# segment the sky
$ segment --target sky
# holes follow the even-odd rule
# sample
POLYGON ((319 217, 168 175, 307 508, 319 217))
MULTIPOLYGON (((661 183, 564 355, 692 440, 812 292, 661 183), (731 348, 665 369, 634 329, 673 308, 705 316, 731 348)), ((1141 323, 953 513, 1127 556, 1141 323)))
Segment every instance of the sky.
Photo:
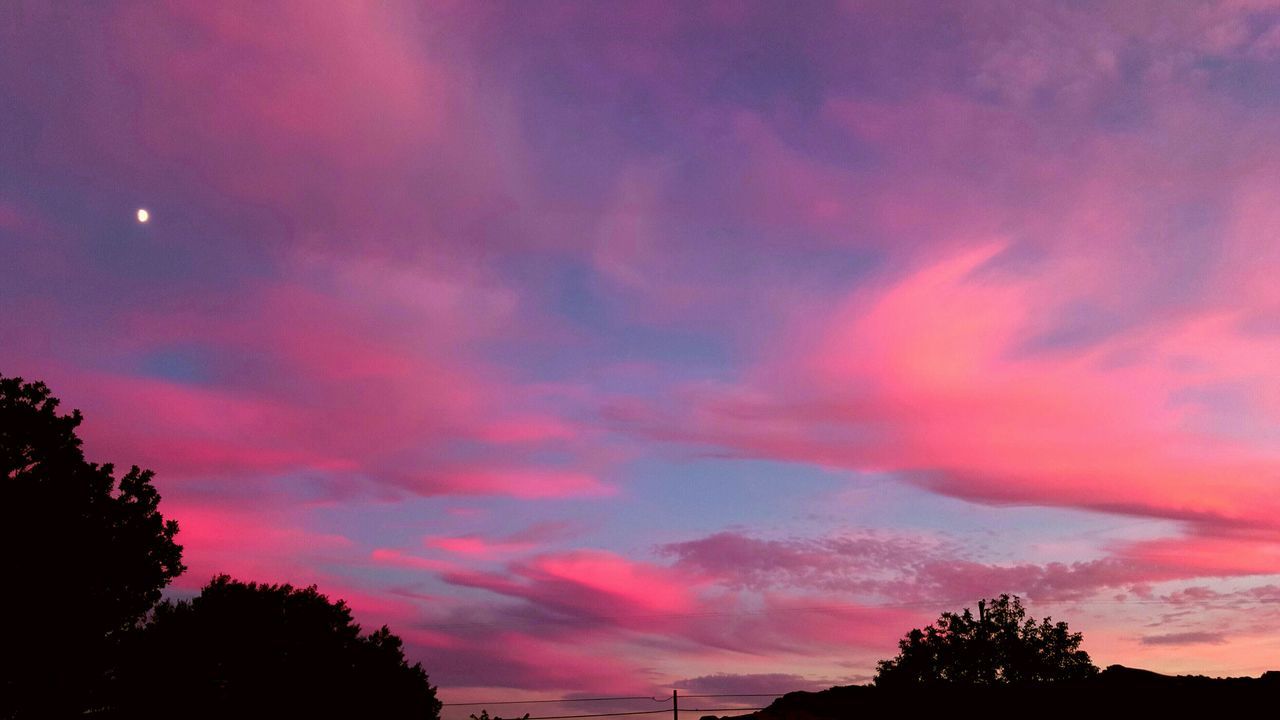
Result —
POLYGON ((89 459, 152 468, 190 569, 170 590, 188 596, 215 575, 308 585, 346 600, 365 627, 390 624, 448 702, 603 693, 773 692, 867 681, 906 630, 1000 592, 1021 594, 1031 615, 1067 619, 1097 663, 1226 676, 1280 669, 1280 108, 1280 6, 1272 2, 602 2, 567 3, 4 3, 0 32, 0 373, 46 381, 67 408, 80 408, 89 459))

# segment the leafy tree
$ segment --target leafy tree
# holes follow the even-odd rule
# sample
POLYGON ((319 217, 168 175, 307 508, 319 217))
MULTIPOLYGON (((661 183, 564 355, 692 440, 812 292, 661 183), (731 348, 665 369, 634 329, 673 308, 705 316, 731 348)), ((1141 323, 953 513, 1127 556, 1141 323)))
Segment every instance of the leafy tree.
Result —
POLYGON ((1019 597, 1005 594, 992 601, 980 601, 977 619, 966 607, 960 614, 944 612, 935 623, 923 629, 912 629, 899 643, 899 656, 878 663, 875 685, 883 687, 928 684, 984 685, 1047 682, 1084 679, 1098 672, 1086 652, 1080 649, 1082 634, 1070 632, 1065 622, 1053 623, 1049 616, 1040 622, 1027 617, 1019 597))
POLYGON ((163 586, 183 571, 175 521, 164 519, 158 511, 159 496, 152 484, 153 473, 134 467, 117 482, 112 465, 87 462, 76 431, 82 420, 80 411, 59 415, 57 401, 44 383, 0 376, 0 543, 6 588, 0 595, 0 616, 7 622, 0 654, 0 717, 55 716, 87 709, 102 686, 114 647, 125 632, 138 624, 159 599, 163 586))
MULTIPOLYGON (((499 716, 490 716, 486 710, 482 709, 480 716, 473 714, 469 716, 471 720, 505 720, 499 716)), ((525 713, 522 717, 514 720, 528 720, 529 716, 529 713, 525 713)))
POLYGON ((410 666, 404 658, 402 641, 385 627, 363 636, 344 601, 331 602, 313 586, 299 589, 292 586, 238 582, 223 574, 215 578, 193 600, 160 603, 147 627, 136 637, 121 675, 122 716, 133 718, 325 717, 438 718, 441 705, 420 664, 410 666))

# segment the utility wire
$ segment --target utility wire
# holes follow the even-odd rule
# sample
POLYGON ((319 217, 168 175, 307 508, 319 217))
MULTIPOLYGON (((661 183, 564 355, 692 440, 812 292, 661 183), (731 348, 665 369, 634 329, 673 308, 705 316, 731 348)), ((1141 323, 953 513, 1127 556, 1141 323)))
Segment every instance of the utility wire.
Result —
MULTIPOLYGON (((611 696, 605 697, 546 699, 538 699, 480 702, 443 703, 442 707, 459 707, 474 706, 571 703, 578 702, 594 702, 644 700, 661 703, 668 703, 672 700, 671 696, 660 698, 649 696, 611 696)), ((730 698, 753 697, 780 697, 788 692, 771 693, 706 694, 694 694, 682 695, 683 698, 730 698)))
POLYGON ((780 693, 752 693, 730 694, 695 694, 681 695, 680 698, 726 698, 749 697, 778 697, 787 694, 785 691, 780 693))
POLYGON ((507 701, 484 702, 442 703, 444 707, 455 706, 507 705, 520 704, 588 702, 623 700, 647 700, 665 703, 671 701, 671 697, 661 699, 650 696, 615 696, 611 697, 576 698, 554 699, 515 700, 507 701))
MULTIPOLYGON (((605 697, 520 700, 457 703, 443 703, 442 707, 464 707, 562 703, 585 702, 633 701, 645 700, 663 703, 671 702, 673 697, 659 698, 648 696, 609 696, 605 697)), ((668 712, 668 707, 656 710, 617 712, 609 713, 530 717, 522 720, 568 720, 582 718, 595 718, 660 714, 668 712)), ((695 694, 683 696, 689 698, 779 697, 785 693, 764 694, 760 693, 747 693, 743 694, 695 694)), ((678 708, 679 712, 695 712, 752 711, 765 709, 761 707, 729 707, 727 708, 678 708)))
POLYGON ((671 709, 665 708, 658 710, 608 713, 598 714, 579 715, 547 716, 532 717, 522 720, 567 720, 573 718, 591 718, 640 715, 668 713, 671 709))
MULTIPOLYGON (((593 718, 642 715, 663 714, 672 710, 665 708, 659 710, 577 715, 551 716, 540 716, 514 720, 566 720, 584 718, 593 718)), ((764 709, 759 707, 751 708, 680 708, 678 712, 711 712, 734 711, 752 711, 764 709)))

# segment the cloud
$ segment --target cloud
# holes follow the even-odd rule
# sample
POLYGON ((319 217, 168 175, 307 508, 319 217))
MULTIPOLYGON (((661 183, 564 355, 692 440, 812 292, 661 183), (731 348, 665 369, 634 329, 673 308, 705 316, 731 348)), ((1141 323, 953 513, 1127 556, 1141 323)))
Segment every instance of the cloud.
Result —
POLYGON ((869 535, 765 540, 734 532, 720 532, 700 539, 662 545, 658 550, 664 555, 675 557, 677 565, 692 568, 715 577, 730 586, 754 590, 779 589, 788 587, 826 590, 865 591, 881 590, 930 560, 944 554, 941 543, 931 542, 926 538, 869 535))
POLYGON ((1226 642, 1226 638, 1221 633, 1207 632, 1181 632, 1157 635, 1146 635, 1141 638, 1141 643, 1145 645, 1170 645, 1177 646, 1203 644, 1222 644, 1226 642))
POLYGON ((840 683, 836 681, 824 679, 812 679, 797 675, 782 673, 765 673, 743 674, 718 673, 673 681, 673 686, 690 693, 707 694, 747 693, 751 694, 782 693, 800 691, 816 692, 840 683))
POLYGON ((240 579, 270 582, 287 582, 302 586, 322 582, 331 589, 334 578, 324 567, 353 561, 359 553, 353 540, 342 535, 309 529, 296 513, 285 511, 256 511, 211 507, 206 505, 166 501, 161 509, 167 519, 176 519, 179 524, 178 542, 183 546, 183 561, 188 571, 175 581, 175 588, 194 591, 216 575, 226 573, 240 579))
POLYGON ((1210 576, 1252 575, 1271 571, 1270 559, 1253 566, 1241 553, 1259 553, 1258 545, 1246 542, 1237 552, 1203 545, 1201 539, 1163 540, 1112 544, 1106 556, 1086 561, 1000 564, 975 561, 958 545, 931 537, 874 533, 766 540, 735 532, 722 532, 699 539, 663 545, 659 552, 675 558, 677 567, 687 567, 732 588, 760 591, 843 592, 893 605, 904 604, 927 609, 972 601, 1006 592, 1042 602, 1087 599, 1105 589, 1210 576), (1210 563, 1199 558, 1219 558, 1210 563))
POLYGON ((547 522, 533 525, 521 531, 497 538, 491 538, 476 534, 460 536, 427 536, 423 541, 425 546, 454 554, 479 558, 491 558, 527 552, 539 549, 549 542, 564 538, 573 532, 571 526, 564 522, 547 522))
POLYGON ((163 481, 200 481, 209 495, 213 484, 243 485, 245 475, 265 484, 271 476, 305 474, 345 494, 479 495, 536 498, 609 495, 614 490, 599 477, 609 468, 586 442, 592 431, 567 415, 578 401, 547 386, 524 382, 477 355, 477 346, 510 336, 511 318, 500 289, 420 272, 402 281, 365 269, 344 268, 339 258, 326 257, 291 266, 288 279, 259 282, 230 299, 196 296, 179 308, 157 307, 118 313, 109 327, 94 330, 96 353, 82 365, 29 358, 24 365, 44 367, 41 375, 91 419, 85 427, 90 450, 98 457, 127 460, 155 468, 163 481), (463 444, 487 451, 482 454, 456 451, 463 444), (494 306, 487 320, 481 317, 486 304, 494 306))
MULTIPOLYGON (((936 492, 986 503, 1057 505, 1181 520, 1212 526, 1273 526, 1276 515, 1267 491, 1280 464, 1273 448, 1218 422, 1216 402, 1187 399, 1195 389, 1240 383, 1261 399, 1271 395, 1258 362, 1280 351, 1280 344, 1239 329, 1240 314, 1216 312, 1187 316, 1082 348, 1036 351, 1025 346, 1038 331, 1039 311, 1061 301, 1041 289, 1058 287, 1053 271, 1007 273, 997 265, 1007 246, 996 243, 927 264, 879 286, 853 293, 831 310, 815 311, 811 337, 783 344, 788 352, 769 359, 736 384, 693 388, 683 401, 693 403, 693 411, 670 417, 650 405, 617 419, 655 437, 722 447, 743 455, 894 474, 936 492)), ((1259 403, 1238 410, 1271 418, 1270 405, 1259 403)))
MULTIPOLYGON (((1151 638, 1218 632, 1232 643, 1197 646, 1195 658, 1218 663, 1241 638, 1263 658, 1273 586, 1237 587, 1280 570, 1277 307, 1277 24, 1274 10, 1252 2, 1094 8, 1054 3, 966 8, 848 3, 841 19, 830 8, 683 4, 428 7, 397 2, 376 5, 97 7, 73 14, 34 7, 0 29, 0 150, 15 181, 0 189, 0 265, 12 270, 0 290, 1 369, 47 380, 68 407, 82 407, 91 458, 153 467, 198 582, 214 571, 331 584, 403 633, 440 683, 613 691, 687 676, 707 686, 750 687, 786 664, 794 682, 863 675, 903 632, 944 608, 1004 589, 1086 610, 1091 640, 1146 658, 1130 621, 1184 623, 1197 609, 1237 619, 1210 627, 1170 626, 1151 638), (807 498, 765 462, 758 497, 729 483, 746 458, 855 472, 988 506, 1049 506, 1173 521, 1169 537, 1101 544, 1085 559, 993 562, 926 533, 799 530, 780 508, 807 498), (690 453, 714 472, 715 506, 689 505, 690 453), (756 503, 768 506, 772 529, 725 531, 756 503), (655 525, 631 509, 649 501, 690 508, 655 525), (603 519, 572 538, 550 528, 565 517, 603 519), (137 206, 154 210, 145 229, 131 220, 137 206)), ((884 520, 904 527, 958 522, 923 514, 884 520)))
POLYGON ((699 581, 694 575, 649 564, 635 562, 614 554, 601 551, 580 550, 570 553, 544 555, 512 565, 504 574, 474 572, 448 574, 444 579, 455 584, 486 589, 496 593, 524 599, 546 609, 568 613, 587 620, 597 616, 627 622, 647 624, 665 614, 689 613, 696 608, 694 589, 699 581))

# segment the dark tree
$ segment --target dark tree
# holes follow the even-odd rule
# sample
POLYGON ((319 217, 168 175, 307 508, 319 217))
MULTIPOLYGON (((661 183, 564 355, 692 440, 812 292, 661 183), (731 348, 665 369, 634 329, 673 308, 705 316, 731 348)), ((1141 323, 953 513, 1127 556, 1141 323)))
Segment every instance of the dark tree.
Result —
POLYGON ((979 615, 976 619, 968 608, 958 614, 945 611, 934 624, 922 629, 912 629, 899 643, 899 656, 878 663, 875 685, 882 687, 905 686, 927 684, 988 685, 1015 683, 1037 683, 1085 679, 1099 672, 1086 652, 1080 649, 1082 634, 1070 632, 1065 622, 1053 623, 1049 616, 1040 622, 1027 616, 1019 598, 1005 594, 994 600, 979 602, 979 615))
POLYGON ((305 717, 438 718, 441 705, 420 664, 409 665, 404 658, 402 641, 385 627, 364 636, 344 601, 331 602, 315 588, 238 582, 223 574, 213 580, 191 601, 165 601, 156 608, 153 620, 132 642, 121 678, 121 717, 162 718, 305 717))
POLYGON ((126 631, 136 626, 159 599, 162 588, 183 571, 181 548, 174 540, 178 524, 161 516, 151 472, 134 467, 117 482, 112 465, 87 462, 76 431, 82 420, 79 410, 63 416, 57 412, 59 402, 42 383, 0 376, 0 538, 5 586, 0 595, 0 614, 6 625, 0 649, 0 717, 59 716, 89 709, 102 688, 114 647, 126 631))

